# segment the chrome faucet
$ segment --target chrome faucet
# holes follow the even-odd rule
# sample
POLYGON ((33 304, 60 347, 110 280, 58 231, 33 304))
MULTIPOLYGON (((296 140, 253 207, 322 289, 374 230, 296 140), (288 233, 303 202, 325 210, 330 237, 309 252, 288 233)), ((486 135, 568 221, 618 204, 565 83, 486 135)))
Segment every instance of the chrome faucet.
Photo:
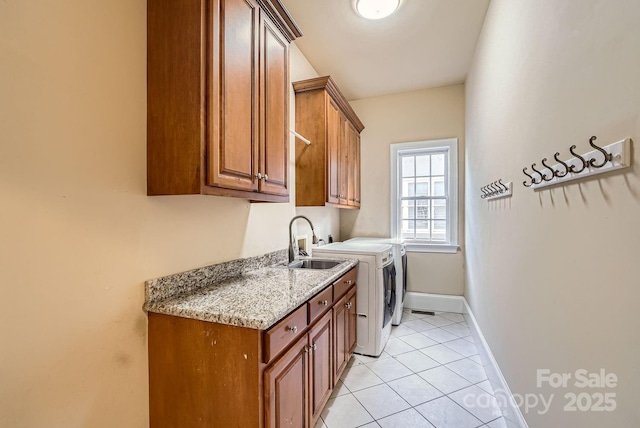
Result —
POLYGON ((289 264, 295 260, 295 256, 293 244, 292 227, 295 220, 301 218, 307 221, 311 227, 312 233, 312 244, 318 244, 318 239, 315 233, 313 225, 311 221, 307 217, 299 215, 292 218, 289 225, 289 245, 288 249, 289 257, 289 264))

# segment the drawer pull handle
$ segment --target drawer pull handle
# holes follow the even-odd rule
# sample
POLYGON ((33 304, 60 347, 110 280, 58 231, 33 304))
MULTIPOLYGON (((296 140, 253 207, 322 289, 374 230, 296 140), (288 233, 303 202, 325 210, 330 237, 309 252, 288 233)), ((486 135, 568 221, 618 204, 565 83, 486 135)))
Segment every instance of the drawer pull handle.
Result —
POLYGON ((318 303, 321 305, 326 306, 328 305, 328 301, 327 300, 323 300, 318 303))
POLYGON ((297 333, 298 329, 297 326, 292 326, 294 327, 288 327, 285 329, 294 333, 294 334, 297 333))
POLYGON ((345 284, 350 285, 352 285, 354 282, 351 280, 347 280, 343 282, 345 282, 345 284))

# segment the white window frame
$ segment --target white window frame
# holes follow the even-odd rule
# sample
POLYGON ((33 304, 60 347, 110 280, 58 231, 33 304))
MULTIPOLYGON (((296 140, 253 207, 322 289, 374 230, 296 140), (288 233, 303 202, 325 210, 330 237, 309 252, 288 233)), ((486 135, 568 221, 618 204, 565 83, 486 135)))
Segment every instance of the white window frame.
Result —
POLYGON ((447 152, 446 176, 445 180, 448 189, 447 218, 450 224, 447 241, 442 243, 436 243, 428 241, 423 243, 412 241, 407 241, 407 251, 416 252, 456 253, 459 249, 458 240, 458 147, 458 138, 453 138, 445 139, 400 143, 391 144, 390 149, 391 185, 390 207, 391 233, 394 238, 400 238, 398 213, 401 205, 399 197, 401 181, 398 176, 400 170, 401 155, 423 153, 447 152))

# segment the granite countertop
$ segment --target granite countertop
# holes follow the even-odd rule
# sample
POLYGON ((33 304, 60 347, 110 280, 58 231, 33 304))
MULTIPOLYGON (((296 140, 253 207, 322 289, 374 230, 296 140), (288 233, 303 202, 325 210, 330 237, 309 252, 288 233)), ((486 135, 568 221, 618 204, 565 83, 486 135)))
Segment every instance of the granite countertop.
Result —
MULTIPOLYGON (((164 278, 147 282, 147 300, 144 306, 146 311, 263 330, 269 328, 310 298, 357 265, 358 259, 334 259, 342 261, 336 267, 324 270, 314 269, 289 269, 280 263, 241 272, 237 275, 199 287, 193 287, 185 291, 183 287, 180 294, 167 296, 165 291, 158 293, 157 286, 164 278), (157 297, 149 294, 155 285, 157 297)), ((173 287, 172 283, 167 280, 162 286, 173 287)), ((180 274, 183 282, 189 272, 180 274)))

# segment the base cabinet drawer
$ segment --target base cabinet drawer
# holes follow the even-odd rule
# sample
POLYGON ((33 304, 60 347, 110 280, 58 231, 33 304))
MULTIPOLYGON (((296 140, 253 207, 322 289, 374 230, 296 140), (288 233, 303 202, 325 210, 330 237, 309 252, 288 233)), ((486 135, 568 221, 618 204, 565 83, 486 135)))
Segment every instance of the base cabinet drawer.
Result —
POLYGON ((334 301, 345 295, 350 288, 356 283, 356 279, 357 275, 356 273, 356 269, 352 269, 352 270, 348 272, 342 277, 340 279, 333 283, 334 294, 334 301))
POLYGON ((309 315, 309 323, 311 324, 319 317, 330 308, 333 304, 333 286, 331 285, 308 301, 309 315))
POLYGON ((264 337, 264 360, 266 364, 295 340, 301 336, 308 325, 307 308, 307 304, 304 304, 277 324, 265 332, 264 337))

